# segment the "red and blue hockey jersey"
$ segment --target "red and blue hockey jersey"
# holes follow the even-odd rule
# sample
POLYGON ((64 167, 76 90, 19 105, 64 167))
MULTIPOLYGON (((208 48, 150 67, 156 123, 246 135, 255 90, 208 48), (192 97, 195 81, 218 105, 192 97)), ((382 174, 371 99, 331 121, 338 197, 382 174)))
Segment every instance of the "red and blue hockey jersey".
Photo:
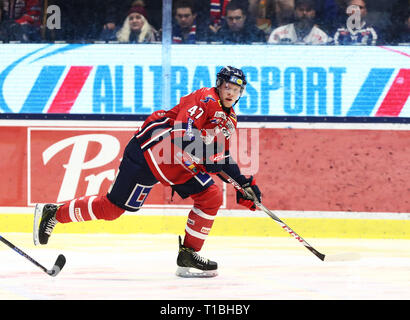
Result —
MULTIPOLYGON (((200 163, 205 160, 218 161, 229 155, 229 139, 235 133, 237 125, 237 118, 233 108, 223 108, 215 88, 202 88, 180 99, 180 103, 169 111, 159 110, 150 115, 136 134, 145 158, 154 176, 162 183, 166 185, 182 184, 190 179, 199 172, 190 161, 194 159, 193 163, 200 163), (190 152, 194 141, 205 149, 218 150, 215 146, 218 142, 219 151, 211 152, 211 159, 200 156, 193 156, 190 152), (185 158, 188 153, 189 161, 185 158)), ((210 155, 204 151, 203 155, 210 155)))

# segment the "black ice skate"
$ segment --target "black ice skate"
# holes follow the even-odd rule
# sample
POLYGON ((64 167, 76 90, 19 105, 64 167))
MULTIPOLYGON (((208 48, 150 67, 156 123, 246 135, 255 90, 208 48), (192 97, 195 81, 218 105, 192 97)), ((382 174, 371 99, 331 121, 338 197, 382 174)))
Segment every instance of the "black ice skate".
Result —
POLYGON ((200 256, 191 248, 186 247, 182 245, 182 241, 179 235, 179 253, 177 259, 177 263, 178 267, 175 275, 182 277, 214 277, 218 275, 217 270, 217 263, 208 259, 204 258, 200 256))
POLYGON ((47 244, 49 238, 54 228, 58 221, 55 218, 57 210, 59 206, 54 204, 37 204, 35 208, 34 216, 33 239, 35 245, 42 244, 42 245, 47 244))

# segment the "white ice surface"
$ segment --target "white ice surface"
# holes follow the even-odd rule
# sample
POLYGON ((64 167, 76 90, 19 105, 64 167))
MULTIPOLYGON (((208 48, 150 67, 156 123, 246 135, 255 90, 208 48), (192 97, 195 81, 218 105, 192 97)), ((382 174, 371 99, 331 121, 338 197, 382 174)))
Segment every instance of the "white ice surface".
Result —
POLYGON ((335 254, 347 252, 360 253, 361 259, 354 261, 322 262, 293 238, 223 237, 209 236, 200 254, 219 263, 219 274, 216 278, 200 279, 189 279, 176 277, 177 235, 105 235, 54 234, 47 246, 34 247, 30 233, 5 233, 4 237, 49 269, 53 266, 58 254, 63 253, 68 261, 58 277, 50 277, 30 262, 0 242, 0 300, 36 299, 64 300, 68 299, 109 300, 187 300, 227 299, 272 300, 357 300, 361 299, 410 300, 410 240, 320 239, 306 239, 311 245, 324 254, 335 254))

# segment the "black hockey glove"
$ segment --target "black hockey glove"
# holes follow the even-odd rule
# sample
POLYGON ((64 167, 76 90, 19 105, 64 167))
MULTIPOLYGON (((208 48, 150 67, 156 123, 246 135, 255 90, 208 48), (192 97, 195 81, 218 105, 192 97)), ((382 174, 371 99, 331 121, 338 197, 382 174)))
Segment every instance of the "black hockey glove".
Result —
POLYGON ((248 178, 244 178, 246 177, 242 176, 238 178, 237 177, 237 181, 245 191, 246 191, 247 195, 244 195, 239 191, 236 192, 237 203, 244 206, 248 208, 252 211, 255 211, 256 209, 255 201, 261 202, 261 198, 262 196, 260 190, 256 184, 255 180, 252 175, 248 178))

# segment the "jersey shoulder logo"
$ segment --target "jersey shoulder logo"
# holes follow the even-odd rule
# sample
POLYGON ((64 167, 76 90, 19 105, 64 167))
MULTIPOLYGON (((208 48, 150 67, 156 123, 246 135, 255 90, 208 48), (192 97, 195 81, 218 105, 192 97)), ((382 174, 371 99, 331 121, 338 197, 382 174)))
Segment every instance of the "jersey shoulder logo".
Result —
POLYGON ((217 101, 211 96, 207 96, 207 97, 204 98, 206 99, 202 99, 199 101, 206 103, 210 102, 208 101, 215 101, 213 102, 217 101))

